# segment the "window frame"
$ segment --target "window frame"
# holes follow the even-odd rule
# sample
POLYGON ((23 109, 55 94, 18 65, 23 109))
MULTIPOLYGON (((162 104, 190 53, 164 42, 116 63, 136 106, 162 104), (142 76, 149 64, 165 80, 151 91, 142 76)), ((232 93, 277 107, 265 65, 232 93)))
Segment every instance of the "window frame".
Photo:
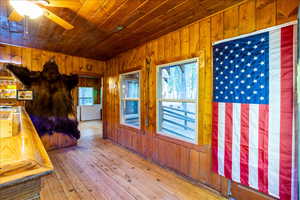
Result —
POLYGON ((138 129, 141 129, 141 70, 136 70, 134 71, 127 72, 125 73, 121 73, 119 76, 120 83, 119 92, 119 108, 120 118, 119 120, 121 125, 122 125, 138 129), (139 83, 138 81, 139 87, 139 97, 137 98, 123 98, 122 85, 122 80, 123 80, 122 76, 130 74, 135 74, 133 73, 138 73, 139 75, 139 83), (123 99, 125 101, 138 101, 138 112, 139 122, 139 126, 135 126, 130 124, 125 123, 124 119, 123 118, 122 107, 122 103, 123 99))
POLYGON ((156 67, 156 130, 157 134, 176 139, 189 143, 194 144, 198 144, 199 140, 199 87, 199 74, 200 70, 199 69, 200 65, 199 60, 201 60, 197 57, 195 58, 187 59, 169 63, 158 65, 156 67), (166 67, 185 64, 191 63, 195 61, 197 66, 196 71, 197 75, 196 76, 196 95, 195 100, 187 99, 165 99, 161 98, 161 89, 162 87, 161 82, 160 69, 166 67), (174 134, 166 133, 160 130, 159 129, 159 125, 160 121, 159 116, 159 103, 161 102, 176 102, 191 103, 195 103, 196 107, 195 114, 195 138, 194 140, 190 140, 186 138, 174 134))

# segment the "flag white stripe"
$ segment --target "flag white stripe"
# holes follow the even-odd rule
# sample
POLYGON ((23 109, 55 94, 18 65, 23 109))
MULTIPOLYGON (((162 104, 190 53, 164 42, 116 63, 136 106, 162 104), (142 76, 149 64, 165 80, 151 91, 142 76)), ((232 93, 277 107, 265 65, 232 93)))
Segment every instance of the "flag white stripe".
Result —
POLYGON ((291 199, 297 199, 295 198, 296 194, 296 192, 297 192, 295 187, 298 187, 296 186, 295 186, 295 182, 297 178, 296 173, 297 173, 296 169, 297 171, 297 166, 295 166, 295 139, 296 141, 295 132, 295 127, 294 129, 295 125, 294 110, 293 108, 293 124, 292 128, 293 127, 292 131, 293 135, 292 148, 292 169, 291 186, 291 199))
MULTIPOLYGON (((297 197, 297 192, 295 182, 297 178, 297 167, 295 164, 295 156, 296 152, 295 147, 296 136, 295 129, 295 112, 296 96, 296 92, 294 92, 294 96, 293 97, 294 101, 293 114, 293 124, 292 128, 293 138, 292 159, 292 180, 292 187, 291 185, 292 190, 291 199, 296 199, 297 197)), ((293 35, 293 57, 294 64, 293 65, 293 86, 295 86, 295 73, 297 62, 297 28, 298 28, 295 24, 293 27, 294 32, 293 35)), ((295 88, 294 89, 295 91, 295 88)))
POLYGON ((233 103, 233 112, 232 121, 233 125, 232 130, 232 171, 232 179, 237 182, 240 182, 240 133, 241 113, 241 104, 237 103, 233 103))
POLYGON ((259 117, 259 105, 257 104, 250 104, 249 107, 249 163, 248 161, 249 169, 249 178, 248 178, 250 186, 256 189, 258 189, 258 140, 258 131, 259 123, 258 125, 259 117))
POLYGON ((225 103, 218 103, 218 170, 219 174, 224 176, 224 167, 225 149, 225 103))
POLYGON ((269 72, 269 123, 268 146, 268 193, 276 197, 279 197, 279 178, 280 170, 279 172, 280 154, 280 102, 281 98, 280 93, 281 89, 280 84, 281 71, 280 67, 281 63, 281 55, 280 57, 281 49, 281 29, 270 31, 269 38, 269 72))

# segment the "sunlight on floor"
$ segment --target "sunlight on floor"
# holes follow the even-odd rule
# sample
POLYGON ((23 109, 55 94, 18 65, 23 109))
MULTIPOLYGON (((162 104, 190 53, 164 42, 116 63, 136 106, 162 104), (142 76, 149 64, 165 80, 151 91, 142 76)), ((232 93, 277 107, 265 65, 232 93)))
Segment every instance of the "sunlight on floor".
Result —
POLYGON ((81 139, 87 138, 88 137, 92 137, 96 136, 97 137, 101 137, 101 139, 103 135, 102 132, 102 121, 98 120, 93 120, 91 121, 82 121, 79 123, 79 127, 81 134, 81 139))

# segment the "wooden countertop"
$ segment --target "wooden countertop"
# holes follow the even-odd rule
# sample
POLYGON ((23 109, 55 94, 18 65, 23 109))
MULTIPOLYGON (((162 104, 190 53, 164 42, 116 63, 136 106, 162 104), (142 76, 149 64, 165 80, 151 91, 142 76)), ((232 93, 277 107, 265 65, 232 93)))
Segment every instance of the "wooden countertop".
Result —
MULTIPOLYGON (((52 164, 44 147, 28 115, 23 107, 14 107, 6 110, 0 109, 0 114, 3 113, 12 112, 13 118, 11 123, 12 125, 12 132, 10 137, 6 136, 10 134, 0 134, 0 188, 23 182, 29 180, 37 178, 48 174, 52 172, 53 168, 52 164)), ((10 131, 0 127, 0 131, 10 131)))

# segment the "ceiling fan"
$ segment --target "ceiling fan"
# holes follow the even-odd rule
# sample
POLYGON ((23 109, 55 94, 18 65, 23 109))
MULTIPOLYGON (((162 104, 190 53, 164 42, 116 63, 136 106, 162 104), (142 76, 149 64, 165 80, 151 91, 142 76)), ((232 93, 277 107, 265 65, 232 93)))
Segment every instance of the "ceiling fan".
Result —
POLYGON ((25 18, 29 18, 34 19, 42 15, 46 17, 62 27, 67 30, 70 30, 74 28, 74 26, 46 8, 47 7, 57 7, 74 8, 79 7, 83 4, 81 4, 81 0, 9 0, 11 5, 12 5, 13 9, 9 16, 9 20, 12 21, 20 22, 21 21, 25 18))

